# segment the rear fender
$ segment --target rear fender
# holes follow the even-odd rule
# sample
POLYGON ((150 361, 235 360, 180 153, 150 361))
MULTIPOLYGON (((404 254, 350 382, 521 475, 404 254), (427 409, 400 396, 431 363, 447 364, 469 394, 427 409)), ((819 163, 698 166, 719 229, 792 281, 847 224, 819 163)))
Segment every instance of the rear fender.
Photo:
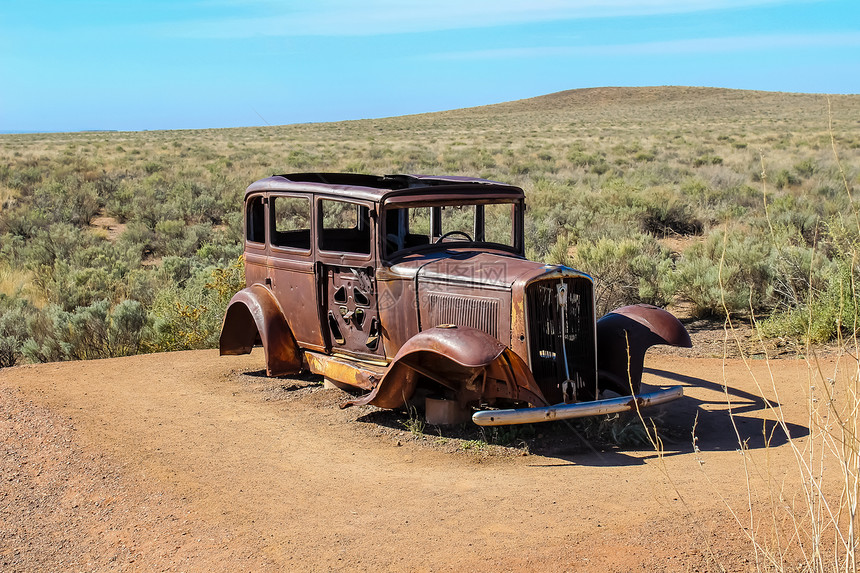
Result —
POLYGON ((384 408, 397 408, 412 398, 419 376, 424 376, 455 392, 457 399, 462 405, 503 398, 541 405, 547 404, 528 367, 520 357, 493 337, 477 329, 461 326, 431 328, 421 332, 409 339, 401 348, 379 382, 369 394, 347 403, 349 405, 372 405, 384 408))
POLYGON ((275 376, 298 373, 302 365, 301 351, 276 299, 269 289, 259 284, 255 284, 240 291, 233 296, 228 306, 222 326, 219 342, 220 355, 233 355, 246 354, 250 352, 259 334, 265 354, 267 376, 275 376))
POLYGON ((597 353, 599 385, 601 389, 610 389, 623 395, 638 394, 641 384, 645 352, 652 346, 661 344, 682 347, 692 347, 688 332, 676 317, 662 309, 651 305, 639 304, 619 308, 605 315, 597 321, 597 353))

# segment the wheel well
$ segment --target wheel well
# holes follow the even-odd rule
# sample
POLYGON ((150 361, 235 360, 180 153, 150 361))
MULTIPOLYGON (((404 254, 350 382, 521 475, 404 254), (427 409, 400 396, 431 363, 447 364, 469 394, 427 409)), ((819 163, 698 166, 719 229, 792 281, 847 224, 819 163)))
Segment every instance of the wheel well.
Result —
POLYGON ((228 307, 223 323, 219 341, 220 355, 231 355, 248 354, 255 345, 261 344, 261 334, 248 307, 243 302, 235 302, 228 307))

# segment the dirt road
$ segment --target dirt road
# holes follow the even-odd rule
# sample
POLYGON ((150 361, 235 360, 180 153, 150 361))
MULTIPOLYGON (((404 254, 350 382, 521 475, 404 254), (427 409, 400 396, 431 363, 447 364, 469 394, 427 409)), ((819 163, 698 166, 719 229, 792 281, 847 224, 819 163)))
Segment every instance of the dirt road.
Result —
MULTIPOLYGON (((214 350, 140 356, 110 360, 22 366, 0 371, 0 569, 7 571, 133 570, 160 571, 291 571, 314 570, 397 571, 753 571, 753 550, 728 508, 732 507, 746 524, 748 491, 763 499, 767 490, 754 470, 749 487, 721 385, 725 379, 741 437, 748 440, 749 460, 765 460, 775 475, 790 476, 796 472, 795 457, 779 429, 765 449, 761 420, 772 418, 743 362, 668 356, 648 356, 646 383, 686 385, 687 397, 664 408, 660 425, 667 437, 662 458, 649 448, 588 450, 580 444, 551 442, 540 433, 533 437, 530 449, 499 449, 438 435, 430 427, 420 436, 386 425, 372 407, 338 410, 343 394, 301 381, 260 378, 261 351, 246 357, 218 357, 214 350), (693 451, 691 432, 697 414, 698 453, 693 451)), ((805 440, 807 366, 801 360, 780 360, 774 382, 793 437, 805 440)), ((753 361, 753 372, 762 384, 772 387, 763 361, 753 361)))

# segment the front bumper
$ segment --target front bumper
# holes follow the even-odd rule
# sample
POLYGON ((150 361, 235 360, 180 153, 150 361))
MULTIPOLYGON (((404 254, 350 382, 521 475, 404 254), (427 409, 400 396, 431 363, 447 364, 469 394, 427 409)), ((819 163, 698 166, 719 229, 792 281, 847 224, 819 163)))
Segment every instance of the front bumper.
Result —
POLYGON ((679 386, 672 387, 634 396, 623 396, 615 398, 568 404, 563 403, 545 407, 497 410, 484 410, 475 412, 472 417, 474 423, 481 426, 494 426, 533 423, 576 418, 607 414, 639 409, 672 401, 683 396, 683 387, 679 386))

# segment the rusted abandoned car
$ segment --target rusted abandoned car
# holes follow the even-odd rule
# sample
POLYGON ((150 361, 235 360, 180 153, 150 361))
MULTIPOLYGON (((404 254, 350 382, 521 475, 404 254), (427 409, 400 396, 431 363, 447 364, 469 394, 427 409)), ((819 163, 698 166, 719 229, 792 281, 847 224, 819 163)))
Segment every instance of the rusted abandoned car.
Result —
POLYGON ((234 295, 225 314, 220 340, 221 355, 247 354, 256 343, 264 347, 267 375, 278 376, 309 370, 345 387, 367 392, 349 403, 396 408, 412 400, 426 399, 428 422, 441 423, 470 418, 479 425, 527 423, 615 412, 669 401, 683 395, 680 386, 639 394, 645 350, 655 344, 691 346, 688 333, 676 318, 662 309, 642 304, 620 308, 596 321, 592 279, 586 274, 567 267, 528 261, 524 249, 524 192, 518 187, 482 179, 444 176, 333 174, 310 173, 275 176, 252 183, 246 190, 244 204, 246 288, 234 295))

